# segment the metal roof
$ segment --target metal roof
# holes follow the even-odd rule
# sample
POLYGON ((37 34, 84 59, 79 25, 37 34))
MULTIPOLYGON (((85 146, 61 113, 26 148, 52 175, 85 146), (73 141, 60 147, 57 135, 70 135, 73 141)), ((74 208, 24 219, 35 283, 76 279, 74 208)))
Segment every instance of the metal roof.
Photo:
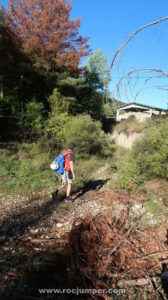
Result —
POLYGON ((134 102, 130 102, 132 103, 125 104, 125 105, 118 108, 117 110, 121 110, 125 108, 125 109, 130 107, 131 106, 135 108, 139 108, 138 107, 142 109, 148 109, 146 108, 150 109, 154 109, 155 110, 168 112, 168 109, 164 109, 152 106, 144 105, 145 104, 141 104, 134 102))

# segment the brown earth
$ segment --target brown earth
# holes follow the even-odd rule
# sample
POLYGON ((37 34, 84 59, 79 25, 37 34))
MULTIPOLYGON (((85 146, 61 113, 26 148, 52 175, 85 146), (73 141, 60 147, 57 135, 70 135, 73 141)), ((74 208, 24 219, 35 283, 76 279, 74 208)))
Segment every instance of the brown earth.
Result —
MULTIPOLYGON (((74 203, 65 205, 60 198, 59 203, 49 199, 49 195, 34 194, 27 198, 20 197, 16 199, 8 195, 2 203, 0 211, 0 222, 1 226, 0 239, 0 260, 1 270, 0 279, 1 299, 73 299, 71 295, 44 295, 39 295, 38 288, 67 288, 71 287, 92 288, 119 288, 124 287, 126 292, 119 299, 133 299, 133 295, 143 300, 145 290, 148 299, 158 299, 163 292, 160 287, 159 281, 162 263, 168 261, 168 250, 167 229, 166 225, 152 227, 143 220, 145 195, 138 193, 128 193, 124 191, 117 191, 103 190, 104 180, 97 179, 88 189, 84 189, 74 196, 74 203), (133 294, 128 291, 130 286, 134 288, 133 294)), ((77 299, 111 299, 110 294, 103 294, 72 296, 77 299)))

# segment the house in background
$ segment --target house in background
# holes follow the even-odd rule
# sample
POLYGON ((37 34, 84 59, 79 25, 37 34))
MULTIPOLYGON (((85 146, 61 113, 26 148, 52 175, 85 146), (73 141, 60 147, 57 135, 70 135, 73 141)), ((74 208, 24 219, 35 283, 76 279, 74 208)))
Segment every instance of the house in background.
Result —
POLYGON ((123 120, 127 119, 131 116, 135 116, 138 121, 141 122, 145 121, 147 119, 159 116, 166 115, 168 112, 168 110, 154 107, 140 104, 136 103, 129 103, 117 109, 116 114, 116 121, 119 122, 123 120))

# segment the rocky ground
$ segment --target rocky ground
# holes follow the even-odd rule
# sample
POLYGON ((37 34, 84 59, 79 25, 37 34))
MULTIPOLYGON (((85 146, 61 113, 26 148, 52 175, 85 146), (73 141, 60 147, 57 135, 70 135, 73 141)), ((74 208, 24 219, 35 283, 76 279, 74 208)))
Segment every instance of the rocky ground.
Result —
MULTIPOLYGON (((167 219, 165 215, 156 217, 146 207, 146 201, 144 193, 129 193, 125 191, 116 191, 108 189, 108 182, 104 166, 94 176, 94 180, 73 196, 73 203, 65 204, 61 195, 57 201, 52 200, 50 193, 46 192, 32 194, 25 197, 21 195, 16 196, 1 194, 0 217, 1 228, 0 233, 0 263, 1 267, 0 282, 0 299, 73 299, 71 295, 57 295, 52 294, 43 296, 39 294, 38 288, 67 288, 72 287, 95 288, 125 287, 128 293, 119 299, 136 299, 138 294, 139 299, 165 299, 160 283, 160 276, 162 263, 168 263, 168 246, 167 219), (129 287, 134 288, 133 293, 129 294, 129 287)), ((78 299, 111 299, 110 295, 100 294, 79 296, 78 299)), ((112 299, 118 299, 116 295, 112 299)))

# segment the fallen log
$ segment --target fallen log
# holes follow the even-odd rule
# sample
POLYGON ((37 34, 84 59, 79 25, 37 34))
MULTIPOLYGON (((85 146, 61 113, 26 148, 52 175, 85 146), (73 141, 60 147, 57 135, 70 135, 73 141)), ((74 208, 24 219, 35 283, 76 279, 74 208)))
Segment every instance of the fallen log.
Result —
POLYGON ((134 258, 136 260, 142 260, 152 256, 158 256, 156 257, 161 256, 165 254, 168 254, 168 250, 162 250, 164 251, 161 251, 157 252, 159 251, 151 253, 150 253, 143 256, 142 257, 134 258))
MULTIPOLYGON (((125 280, 123 279, 118 281, 118 283, 117 283, 119 287, 123 287, 126 286, 124 287, 133 286, 140 286, 149 285, 150 283, 148 279, 146 278, 140 278, 138 279, 129 280, 125 280)), ((152 280, 155 281, 159 278, 158 276, 156 277, 151 277, 152 280)))
POLYGON ((58 238, 45 238, 47 239, 44 238, 40 239, 29 239, 24 241, 28 241, 34 243, 38 243, 51 242, 57 240, 58 243, 67 243, 67 241, 65 240, 61 240, 58 238))

